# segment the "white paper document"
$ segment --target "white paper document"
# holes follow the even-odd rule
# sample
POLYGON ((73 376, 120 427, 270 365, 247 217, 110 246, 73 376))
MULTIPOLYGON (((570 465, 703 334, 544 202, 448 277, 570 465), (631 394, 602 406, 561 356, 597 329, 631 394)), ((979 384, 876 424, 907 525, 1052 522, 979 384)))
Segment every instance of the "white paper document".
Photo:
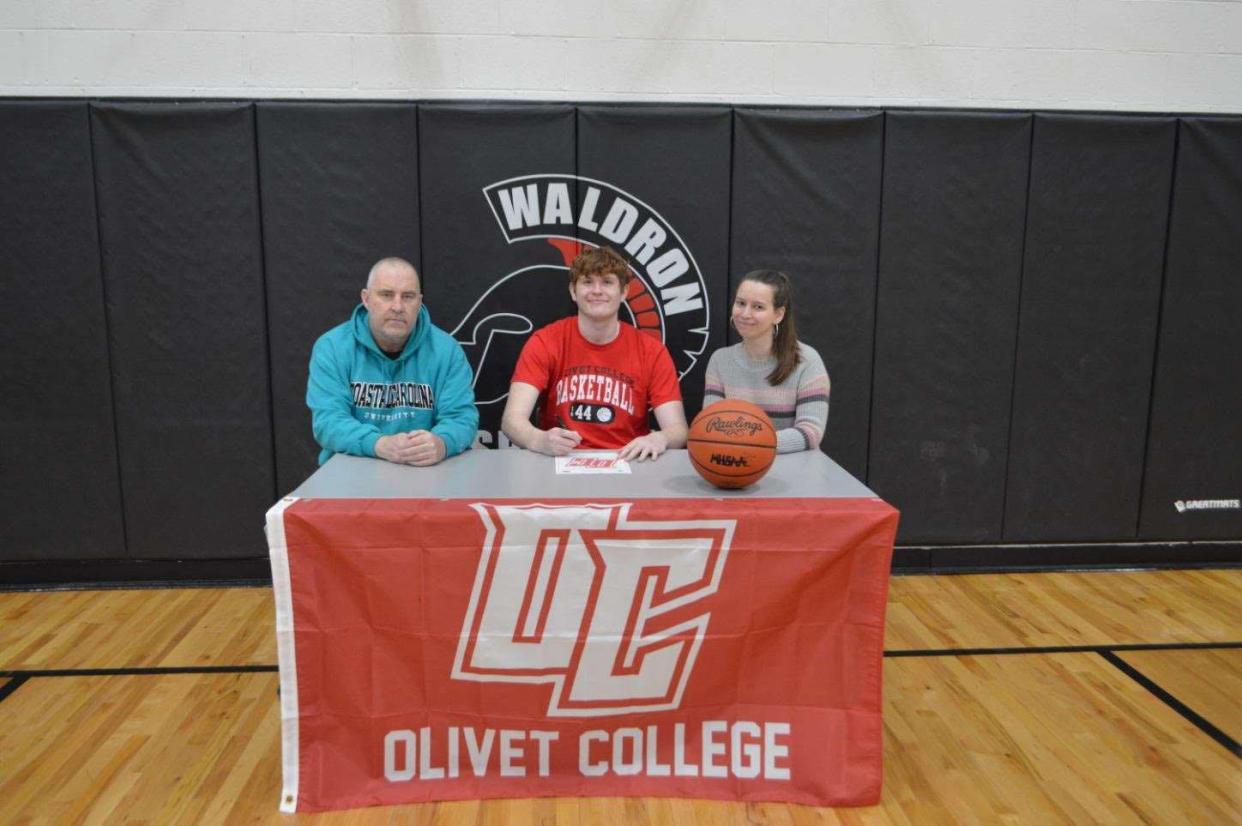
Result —
POLYGON ((568 455, 556 457, 556 474, 628 474, 632 472, 628 460, 620 459, 615 451, 575 451, 568 455))

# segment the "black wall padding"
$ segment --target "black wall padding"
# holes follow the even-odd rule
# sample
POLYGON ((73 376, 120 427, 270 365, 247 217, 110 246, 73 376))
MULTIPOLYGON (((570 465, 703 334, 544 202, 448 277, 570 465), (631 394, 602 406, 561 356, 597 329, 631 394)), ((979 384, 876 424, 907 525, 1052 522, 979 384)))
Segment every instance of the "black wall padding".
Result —
POLYGON ((900 542, 966 542, 1000 540, 1031 127, 1030 115, 897 112, 887 116, 877 313, 876 353, 869 474, 870 486, 902 511, 900 542))
POLYGON ((622 317, 663 336, 680 368, 688 414, 699 410, 706 360, 727 341, 732 286, 751 268, 774 266, 792 272, 798 287, 800 334, 825 356, 834 384, 825 450, 903 512, 899 540, 932 567, 961 565, 1230 562, 1242 534, 1242 342, 1242 117, 800 109, 703 105, 408 102, 113 102, 0 100, 0 383, 0 581, 30 582, 155 575, 201 575, 265 557, 263 512, 315 468, 316 451, 304 399, 308 354, 315 337, 348 318, 372 262, 395 253, 419 264, 432 321, 458 338, 474 368, 485 442, 494 443, 513 366, 531 330, 575 311, 567 295, 567 263, 581 243, 611 243, 641 274, 622 317))
POLYGON ((95 160, 123 495, 130 557, 138 558, 216 558, 263 554, 262 516, 275 497, 253 107, 244 104, 110 104, 93 107, 95 160))
POLYGON ((832 384, 830 414, 823 450, 858 478, 866 478, 872 375, 875 291, 883 144, 883 114, 876 112, 819 112, 804 110, 739 109, 735 116, 730 292, 748 271, 763 268, 782 269, 794 279, 798 337, 816 348, 826 363, 832 384))
POLYGON ((0 416, 0 560, 117 558, 125 556, 108 361, 106 327, 98 251, 88 113, 85 103, 0 102, 0 384, 4 389, 3 412, 0 416))
POLYGON ((1037 114, 1034 127, 1030 193, 1007 485, 1004 538, 1008 541, 1075 541, 1132 539, 1136 533, 1176 129, 1176 119, 1037 114))
POLYGON ((271 372, 278 491, 283 495, 298 486, 317 466, 318 447, 314 441, 305 396, 310 349, 319 335, 350 318, 370 268, 379 258, 396 255, 419 264, 417 108, 411 104, 260 103, 257 108, 264 253, 267 284, 271 372))
POLYGON ((727 107, 649 106, 581 106, 578 111, 578 173, 582 177, 605 182, 641 202, 637 224, 628 242, 612 244, 636 265, 661 316, 665 342, 682 377, 681 387, 688 417, 692 418, 701 406, 704 369, 712 350, 724 344, 730 297, 728 283, 732 111, 727 107), (666 226, 667 239, 643 261, 636 261, 634 252, 625 247, 639 236, 647 219, 666 226), (647 272, 675 248, 681 248, 690 266, 684 275, 665 281, 647 272))
POLYGON ((505 398, 517 356, 531 331, 571 312, 562 254, 545 239, 505 233, 503 208, 485 190, 495 184, 520 176, 572 175, 574 168, 574 108, 564 105, 431 105, 420 106, 420 152, 422 219, 422 255, 427 305, 435 323, 459 339, 476 374, 476 397, 480 413, 480 429, 487 432, 488 443, 495 445, 505 398))
POLYGON ((1242 537, 1242 512, 1235 505, 1224 509, 1198 509, 1199 500, 1242 500, 1242 118, 1187 118, 1181 122, 1156 372, 1148 444, 1140 536, 1149 539, 1242 537))

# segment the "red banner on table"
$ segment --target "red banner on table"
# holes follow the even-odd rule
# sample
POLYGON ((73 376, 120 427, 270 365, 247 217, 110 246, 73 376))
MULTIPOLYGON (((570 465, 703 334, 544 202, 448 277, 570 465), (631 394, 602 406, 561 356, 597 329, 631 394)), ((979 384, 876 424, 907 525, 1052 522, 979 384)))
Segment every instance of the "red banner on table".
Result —
POLYGON ((885 604, 897 512, 878 499, 716 499, 538 503, 526 501, 288 499, 271 510, 268 523, 277 605, 284 748, 283 810, 312 811, 432 800, 548 796, 658 796, 781 801, 827 806, 875 804, 881 787, 881 674, 885 604))

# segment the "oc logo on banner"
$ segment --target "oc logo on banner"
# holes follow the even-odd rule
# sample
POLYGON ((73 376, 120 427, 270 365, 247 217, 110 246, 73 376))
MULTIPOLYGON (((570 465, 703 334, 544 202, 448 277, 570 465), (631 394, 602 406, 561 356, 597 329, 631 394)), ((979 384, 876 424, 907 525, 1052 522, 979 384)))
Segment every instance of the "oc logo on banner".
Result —
POLYGON ((548 716, 586 717, 678 709, 711 616, 702 602, 718 591, 735 525, 733 520, 630 521, 628 505, 472 505, 488 529, 453 667, 453 679, 492 682, 551 684, 548 716))

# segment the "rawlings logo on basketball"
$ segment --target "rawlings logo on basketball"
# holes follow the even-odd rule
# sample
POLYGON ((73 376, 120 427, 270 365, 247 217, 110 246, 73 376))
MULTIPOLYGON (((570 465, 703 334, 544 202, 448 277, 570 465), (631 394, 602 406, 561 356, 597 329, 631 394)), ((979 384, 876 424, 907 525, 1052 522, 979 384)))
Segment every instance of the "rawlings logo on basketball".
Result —
POLYGON ((707 420, 705 427, 707 433, 718 433, 730 436, 752 436, 765 427, 763 423, 740 416, 730 420, 713 417, 707 420))
POLYGON ((707 599, 718 591, 735 525, 733 521, 694 520, 670 522, 629 521, 630 504, 569 506, 512 506, 473 504, 488 530, 452 670, 453 679, 486 682, 551 684, 548 716, 588 717, 678 709, 711 617, 707 599))
POLYGON ((742 488, 759 481, 772 465, 776 452, 776 436, 771 420, 763 410, 753 403, 739 399, 723 399, 707 405, 692 421, 688 434, 687 451, 693 467, 710 484, 727 489, 742 488))

